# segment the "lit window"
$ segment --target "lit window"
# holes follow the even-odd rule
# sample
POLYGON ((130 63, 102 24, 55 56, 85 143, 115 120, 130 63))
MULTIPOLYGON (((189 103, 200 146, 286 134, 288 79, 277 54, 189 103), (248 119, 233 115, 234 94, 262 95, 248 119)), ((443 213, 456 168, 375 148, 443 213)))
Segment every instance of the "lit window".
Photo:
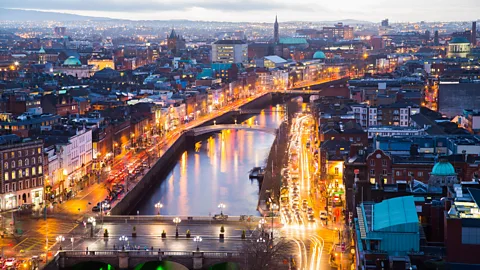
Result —
POLYGON ((42 166, 38 166, 38 174, 42 174, 42 166))
POLYGON ((4 165, 4 169, 8 169, 8 162, 5 162, 4 165))
POLYGON ((32 176, 36 175, 36 167, 32 167, 32 176))
POLYGON ((10 173, 6 172, 4 174, 4 180, 7 181, 9 180, 9 174, 10 173))
POLYGON ((16 178, 16 173, 17 172, 13 171, 11 173, 12 176, 12 180, 15 180, 16 178))

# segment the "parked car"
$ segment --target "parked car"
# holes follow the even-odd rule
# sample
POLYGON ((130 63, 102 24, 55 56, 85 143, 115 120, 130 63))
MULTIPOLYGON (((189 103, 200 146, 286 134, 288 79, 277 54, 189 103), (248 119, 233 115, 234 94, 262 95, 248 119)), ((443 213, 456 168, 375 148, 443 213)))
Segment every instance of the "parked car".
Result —
POLYGON ((328 219, 327 212, 325 211, 320 211, 320 219, 324 221, 328 219))

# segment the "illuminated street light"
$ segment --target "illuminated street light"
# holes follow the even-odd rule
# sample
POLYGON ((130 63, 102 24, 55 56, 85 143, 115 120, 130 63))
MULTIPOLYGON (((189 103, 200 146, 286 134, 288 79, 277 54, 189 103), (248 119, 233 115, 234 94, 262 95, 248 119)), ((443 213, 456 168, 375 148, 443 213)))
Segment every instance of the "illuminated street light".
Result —
POLYGON ((125 235, 121 235, 123 236, 119 237, 119 240, 122 244, 122 250, 125 250, 125 243, 129 242, 128 241, 128 237, 125 236, 125 235))
POLYGON ((177 239, 179 235, 178 230, 178 225, 181 221, 182 220, 178 217, 175 217, 173 220, 174 224, 175 222, 176 228, 176 237, 177 239))
POLYGON ((223 216, 223 209, 227 208, 226 207, 226 205, 222 203, 221 202, 218 206, 219 209, 220 207, 221 211, 221 215, 223 216))
POLYGON ((262 230, 262 235, 264 231, 264 225, 266 222, 267 221, 263 218, 259 220, 259 226, 262 230))
POLYGON ((158 215, 160 215, 160 211, 162 207, 163 209, 163 204, 159 202, 155 204, 155 208, 159 210, 157 210, 158 215))
POLYGON ((271 206, 271 220, 272 224, 271 231, 271 239, 273 239, 273 223, 274 215, 274 211, 278 210, 278 208, 279 208, 277 204, 273 203, 271 206))
POLYGON ((193 241, 197 243, 197 249, 195 250, 199 251, 199 243, 202 242, 203 239, 199 236, 195 236, 193 240, 193 241))
POLYGON ((65 238, 61 235, 60 235, 56 237, 56 241, 59 243, 60 243, 59 251, 60 250, 62 250, 62 246, 61 245, 64 240, 65 242, 65 238))

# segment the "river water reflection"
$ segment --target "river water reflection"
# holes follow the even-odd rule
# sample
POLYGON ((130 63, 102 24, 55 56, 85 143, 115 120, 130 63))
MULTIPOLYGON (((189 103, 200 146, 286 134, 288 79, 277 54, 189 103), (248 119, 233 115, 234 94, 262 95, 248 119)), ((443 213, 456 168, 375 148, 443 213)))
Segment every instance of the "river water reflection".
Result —
MULTIPOLYGON (((226 206, 224 213, 230 215, 255 214, 258 201, 259 187, 257 181, 250 181, 248 175, 252 168, 258 166, 264 166, 269 152, 275 137, 274 135, 258 131, 234 130, 225 130, 220 133, 213 134, 209 139, 202 141, 200 146, 183 153, 170 173, 153 191, 146 194, 138 209, 141 214, 155 214, 159 211, 153 206, 160 201, 163 205, 161 215, 189 215, 194 216, 198 215, 205 216, 219 213, 218 205, 223 202, 226 206)), ((264 112, 250 118, 246 122, 251 125, 256 124, 272 128, 278 128, 284 118, 284 112, 264 112)))

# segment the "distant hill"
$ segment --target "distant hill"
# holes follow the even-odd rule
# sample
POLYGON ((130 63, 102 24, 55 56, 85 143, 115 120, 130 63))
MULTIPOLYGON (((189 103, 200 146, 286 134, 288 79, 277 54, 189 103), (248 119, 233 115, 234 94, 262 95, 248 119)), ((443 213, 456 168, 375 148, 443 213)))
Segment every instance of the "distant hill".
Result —
POLYGON ((94 17, 84 16, 66 13, 54 12, 49 12, 28 10, 24 10, 10 9, 0 8, 0 20, 5 21, 45 21, 49 20, 62 21, 75 21, 98 20, 110 20, 110 18, 94 17))

